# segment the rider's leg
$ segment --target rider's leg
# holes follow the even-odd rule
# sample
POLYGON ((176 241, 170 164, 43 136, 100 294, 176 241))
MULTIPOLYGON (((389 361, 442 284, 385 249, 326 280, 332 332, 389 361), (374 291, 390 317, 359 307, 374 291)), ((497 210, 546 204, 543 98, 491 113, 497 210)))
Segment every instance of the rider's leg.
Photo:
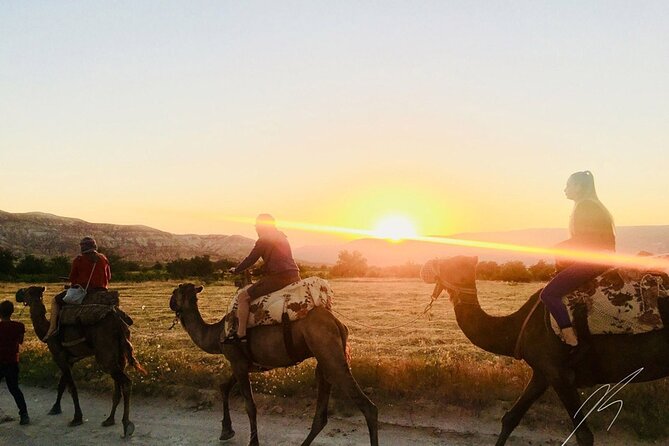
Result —
POLYGON ((246 289, 240 292, 238 299, 238 309, 237 307, 238 325, 237 334, 239 338, 246 336, 248 319, 249 315, 249 309, 250 297, 246 289))
POLYGON ((540 295, 540 297, 548 309, 555 319, 562 332, 565 343, 571 346, 578 346, 578 340, 571 321, 566 307, 562 301, 563 297, 577 289, 588 281, 593 279, 606 270, 606 266, 583 264, 574 264, 562 270, 545 286, 540 295))
POLYGON ((50 319, 50 323, 49 328, 46 334, 43 339, 45 341, 51 336, 53 335, 56 330, 58 322, 58 317, 60 309, 60 306, 56 296, 52 301, 50 319))

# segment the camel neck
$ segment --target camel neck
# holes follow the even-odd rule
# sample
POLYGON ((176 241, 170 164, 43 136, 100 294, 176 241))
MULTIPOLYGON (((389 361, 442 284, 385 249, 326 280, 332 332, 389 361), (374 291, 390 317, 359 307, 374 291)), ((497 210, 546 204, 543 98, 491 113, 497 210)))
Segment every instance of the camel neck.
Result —
POLYGON ((39 339, 43 339, 47 332, 49 327, 49 322, 46 318, 46 309, 43 303, 40 302, 30 305, 30 315, 34 330, 36 334, 39 339))
POLYGON ((195 344, 201 349, 208 353, 216 354, 221 353, 220 344, 220 335, 224 328, 224 321, 222 320, 213 324, 209 324, 204 321, 196 304, 194 308, 183 311, 181 315, 181 322, 187 332, 195 344))
POLYGON ((454 309, 457 322, 466 337, 475 345, 491 353, 508 356, 513 356, 518 332, 520 328, 518 312, 511 315, 498 317, 489 315, 481 308, 476 292, 455 299, 454 309))

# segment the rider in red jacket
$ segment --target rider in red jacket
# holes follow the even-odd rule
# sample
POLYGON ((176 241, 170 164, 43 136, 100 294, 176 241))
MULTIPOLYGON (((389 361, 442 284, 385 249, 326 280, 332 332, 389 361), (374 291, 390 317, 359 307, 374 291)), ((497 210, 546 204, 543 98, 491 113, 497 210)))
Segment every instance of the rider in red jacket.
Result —
MULTIPOLYGON (((72 286, 77 285, 90 291, 98 291, 107 289, 111 278, 111 272, 109 262, 104 254, 98 253, 96 241, 91 237, 86 237, 81 240, 80 244, 81 254, 73 260, 72 266, 69 278, 72 286)), ((60 307, 64 305, 63 298, 67 292, 62 292, 54 297, 51 308, 50 325, 46 335, 44 336, 43 341, 45 341, 55 333, 58 325, 58 316, 60 311, 60 307)))

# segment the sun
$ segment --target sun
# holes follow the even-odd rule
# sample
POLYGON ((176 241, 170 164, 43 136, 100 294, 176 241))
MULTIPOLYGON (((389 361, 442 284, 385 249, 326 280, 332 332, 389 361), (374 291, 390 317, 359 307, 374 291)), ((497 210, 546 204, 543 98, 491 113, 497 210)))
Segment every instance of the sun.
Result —
POLYGON ((391 240, 392 241, 399 241, 403 239, 412 238, 416 237, 417 235, 414 224, 407 218, 402 216, 387 216, 380 220, 374 229, 374 233, 377 237, 391 240))

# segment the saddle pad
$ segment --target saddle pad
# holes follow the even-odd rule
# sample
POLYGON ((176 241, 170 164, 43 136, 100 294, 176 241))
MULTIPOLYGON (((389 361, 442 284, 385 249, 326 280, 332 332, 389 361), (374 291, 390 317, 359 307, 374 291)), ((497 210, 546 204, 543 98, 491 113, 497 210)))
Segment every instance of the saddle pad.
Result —
POLYGON ((99 304, 104 305, 119 306, 120 302, 119 296, 119 292, 114 290, 108 290, 104 291, 92 291, 88 293, 83 299, 82 304, 99 304))
POLYGON ((94 304, 82 304, 78 305, 66 305, 61 308, 59 316, 60 324, 63 325, 95 325, 109 313, 114 311, 114 307, 110 305, 94 304))
MULTIPOLYGON (((658 307, 658 298, 668 298, 669 278, 666 274, 655 271, 645 271, 622 268, 612 268, 569 295, 565 296, 563 300, 573 321, 574 308, 581 303, 585 303, 588 317, 588 324, 591 334, 639 334, 663 328, 663 324, 658 307)), ((560 330, 554 318, 551 315, 551 325, 555 333, 560 337, 560 330)))
MULTIPOLYGON (((333 292, 328 282, 322 278, 314 276, 298 281, 270 294, 255 299, 250 302, 250 310, 248 322, 248 328, 263 325, 281 324, 283 312, 287 313, 291 322, 303 318, 315 307, 322 306, 330 310, 332 306, 333 292)), ((237 318, 237 302, 240 289, 228 305, 228 312, 224 318, 225 324, 224 335, 229 334, 237 330, 238 323, 237 318)))

